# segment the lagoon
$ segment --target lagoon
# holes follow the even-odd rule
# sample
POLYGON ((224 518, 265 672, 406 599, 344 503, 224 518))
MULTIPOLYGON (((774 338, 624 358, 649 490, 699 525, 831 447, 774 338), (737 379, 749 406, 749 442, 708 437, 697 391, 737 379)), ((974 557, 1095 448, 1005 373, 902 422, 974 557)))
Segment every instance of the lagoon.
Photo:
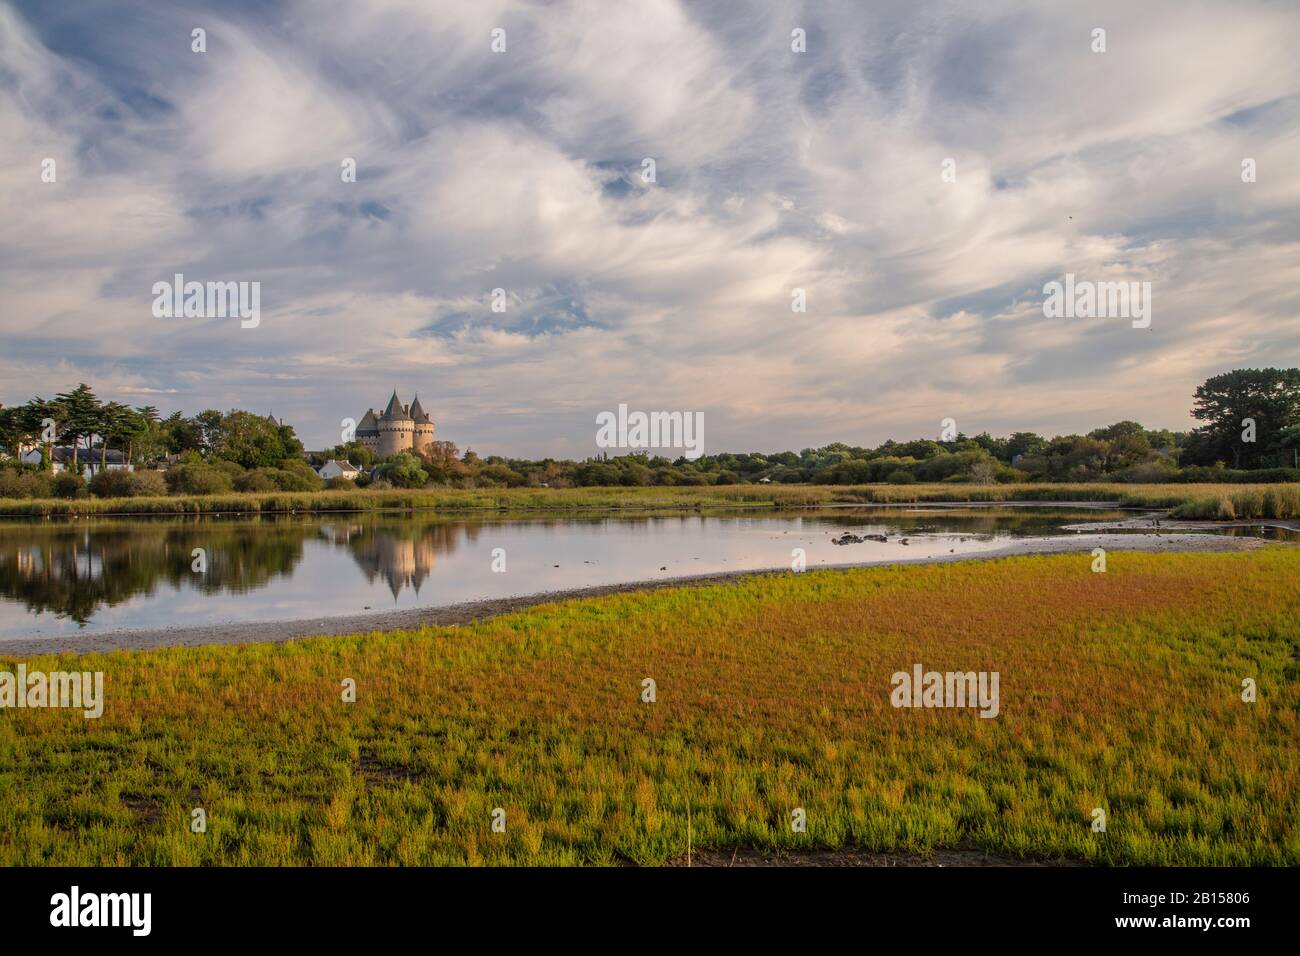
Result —
MULTIPOLYGON (((1010 542, 1072 535, 1065 524, 1130 519, 1133 514, 1097 508, 1027 507, 946 507, 929 505, 634 515, 603 512, 578 515, 449 516, 424 512, 246 516, 220 515, 146 518, 14 519, 0 521, 0 641, 132 630, 356 615, 597 586, 742 571, 790 568, 797 548, 804 551, 807 568, 972 555, 1005 547, 1010 542), (195 549, 202 549, 205 568, 195 572, 195 549), (835 545, 845 533, 866 540, 835 545)), ((1259 534, 1258 529, 1235 528, 1232 533, 1259 534)))

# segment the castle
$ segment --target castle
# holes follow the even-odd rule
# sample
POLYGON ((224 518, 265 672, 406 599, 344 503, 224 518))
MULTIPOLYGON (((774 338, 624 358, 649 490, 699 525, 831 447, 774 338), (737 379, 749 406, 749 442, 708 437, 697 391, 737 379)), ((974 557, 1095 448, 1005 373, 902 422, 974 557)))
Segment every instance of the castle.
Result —
POLYGON ((364 446, 373 450, 380 459, 405 451, 426 452, 434 440, 435 426, 430 417, 422 408, 417 394, 410 406, 401 405, 395 389, 383 415, 376 416, 373 408, 367 410, 356 428, 355 439, 364 446))

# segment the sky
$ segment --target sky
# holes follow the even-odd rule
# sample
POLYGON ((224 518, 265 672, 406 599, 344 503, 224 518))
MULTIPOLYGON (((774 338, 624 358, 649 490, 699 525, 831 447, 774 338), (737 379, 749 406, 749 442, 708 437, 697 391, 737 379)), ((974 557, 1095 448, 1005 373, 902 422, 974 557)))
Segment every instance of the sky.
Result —
POLYGON ((1188 428, 1194 387, 1229 368, 1300 365, 1300 4, 1256 0, 1123 2, 553 2, 408 0, 0 2, 0 404, 90 383, 102 399, 187 412, 238 407, 284 418, 311 449, 338 443, 343 420, 417 392, 443 438, 488 455, 582 457, 596 453, 596 415, 618 409, 704 413, 706 451, 768 451, 937 436, 946 417, 964 432, 1071 434, 1130 418, 1152 427, 1188 428), (1151 328, 1118 317, 1046 318, 1043 286, 1070 273, 1083 280, 1151 282, 1151 328), (153 286, 179 272, 188 280, 260 282, 260 321, 155 316, 153 286), (206 52, 194 52, 193 30, 204 29, 206 52))

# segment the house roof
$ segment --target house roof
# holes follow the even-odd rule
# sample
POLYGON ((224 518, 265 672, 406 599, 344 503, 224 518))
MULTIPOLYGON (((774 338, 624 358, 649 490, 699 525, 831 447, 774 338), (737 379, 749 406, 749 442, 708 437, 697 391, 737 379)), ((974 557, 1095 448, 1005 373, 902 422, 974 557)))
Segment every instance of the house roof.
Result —
MULTIPOLYGON (((100 446, 95 446, 88 449, 84 448, 77 449, 77 462, 98 466, 103 454, 100 446)), ((61 464, 72 464, 74 449, 70 446, 55 446, 50 449, 51 458, 53 462, 61 464)), ((117 449, 108 449, 106 456, 107 464, 126 464, 126 455, 117 449)))
POLYGON ((347 471, 359 472, 361 470, 356 466, 347 461, 333 460, 328 460, 322 467, 322 469, 329 464, 333 464, 337 466, 341 469, 347 471))

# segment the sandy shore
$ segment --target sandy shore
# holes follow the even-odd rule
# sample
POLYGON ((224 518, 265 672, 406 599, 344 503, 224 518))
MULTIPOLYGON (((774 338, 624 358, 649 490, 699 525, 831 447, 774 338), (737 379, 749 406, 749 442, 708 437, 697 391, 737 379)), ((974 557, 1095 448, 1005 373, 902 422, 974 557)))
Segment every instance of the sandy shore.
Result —
MULTIPOLYGON (((0 641, 0 657, 20 657, 46 653, 79 652, 84 653, 164 647, 280 642, 307 637, 414 628, 427 625, 460 625, 548 603, 619 593, 649 591, 672 587, 718 584, 754 576, 792 573, 785 569, 717 573, 659 580, 631 582, 388 612, 284 621, 249 622, 147 630, 125 630, 0 641)), ((1269 543, 1256 538, 1174 532, 1157 534, 1091 533, 1015 542, 995 550, 969 554, 818 566, 809 573, 849 568, 902 564, 928 564, 995 559, 1021 555, 1076 553, 1086 557, 1097 546, 1109 551, 1179 552, 1220 552, 1254 550, 1269 543)))

